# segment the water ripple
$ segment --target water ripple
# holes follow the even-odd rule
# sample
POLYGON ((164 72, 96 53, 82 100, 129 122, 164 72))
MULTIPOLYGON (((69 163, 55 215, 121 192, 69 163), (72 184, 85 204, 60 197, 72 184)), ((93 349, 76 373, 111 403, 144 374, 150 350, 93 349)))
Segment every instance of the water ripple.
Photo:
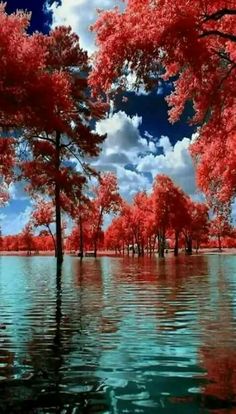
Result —
POLYGON ((82 264, 77 258, 67 257, 63 266, 61 291, 56 289, 56 276, 55 259, 48 257, 0 257, 0 413, 98 413, 105 414, 136 413, 193 414, 197 413, 236 414, 236 258, 232 256, 215 256, 169 258, 164 261, 152 259, 125 259, 115 258, 85 259, 82 264))

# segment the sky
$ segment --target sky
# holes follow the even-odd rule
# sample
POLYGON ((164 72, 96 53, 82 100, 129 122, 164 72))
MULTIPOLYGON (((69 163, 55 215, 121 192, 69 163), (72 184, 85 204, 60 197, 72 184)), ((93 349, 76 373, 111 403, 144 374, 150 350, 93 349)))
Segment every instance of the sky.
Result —
MULTIPOLYGON (((168 108, 164 98, 171 92, 172 84, 161 85, 149 95, 142 89, 135 93, 132 87, 132 76, 129 81, 129 90, 126 94, 127 100, 119 99, 107 118, 96 123, 95 130, 102 134, 106 133, 107 137, 102 147, 100 155, 97 159, 92 160, 92 164, 101 171, 113 171, 117 174, 121 195, 130 201, 135 193, 142 190, 150 190, 153 179, 159 173, 167 174, 180 186, 196 200, 202 197, 196 189, 193 164, 188 151, 189 146, 196 136, 196 131, 188 125, 187 121, 191 113, 191 107, 186 109, 180 121, 172 125, 168 121, 168 108)), ((7 4, 7 11, 12 12, 17 9, 24 9, 32 12, 31 33, 37 30, 46 33, 53 27, 61 24, 70 25, 75 32, 79 34, 81 46, 91 54, 96 48, 93 35, 88 28, 96 19, 97 9, 108 9, 116 6, 123 7, 123 3, 118 0, 80 0, 45 1, 41 0, 9 0, 7 4)), ((24 190, 24 184, 13 184, 10 189, 11 195, 11 202, 0 211, 0 222, 3 234, 15 234, 21 231, 28 220, 32 209, 32 204, 24 190)))

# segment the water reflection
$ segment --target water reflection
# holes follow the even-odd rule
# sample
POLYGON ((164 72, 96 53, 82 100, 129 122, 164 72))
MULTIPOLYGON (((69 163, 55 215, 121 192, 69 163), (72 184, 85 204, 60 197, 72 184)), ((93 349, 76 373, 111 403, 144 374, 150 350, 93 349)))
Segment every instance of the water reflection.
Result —
POLYGON ((235 364, 236 356, 235 309, 236 285, 235 276, 236 262, 234 257, 171 257, 163 261, 146 258, 115 258, 87 259, 83 262, 75 258, 66 258, 61 274, 57 272, 52 258, 1 258, 0 271, 0 325, 5 326, 0 331, 0 412, 10 412, 119 413, 213 413, 222 414, 236 412, 236 368, 235 364))

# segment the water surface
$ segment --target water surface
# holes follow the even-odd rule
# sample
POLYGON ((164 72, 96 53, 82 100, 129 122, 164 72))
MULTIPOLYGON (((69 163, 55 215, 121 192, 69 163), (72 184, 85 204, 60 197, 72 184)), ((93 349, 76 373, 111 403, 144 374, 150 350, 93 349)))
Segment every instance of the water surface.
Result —
POLYGON ((105 257, 97 259, 89 258, 82 263, 76 257, 66 257, 62 272, 62 285, 56 285, 55 259, 48 257, 0 257, 0 413, 100 413, 107 414, 134 413, 193 414, 197 413, 236 414, 236 257, 215 255, 174 258, 170 257, 165 260, 151 259, 113 258, 105 257))

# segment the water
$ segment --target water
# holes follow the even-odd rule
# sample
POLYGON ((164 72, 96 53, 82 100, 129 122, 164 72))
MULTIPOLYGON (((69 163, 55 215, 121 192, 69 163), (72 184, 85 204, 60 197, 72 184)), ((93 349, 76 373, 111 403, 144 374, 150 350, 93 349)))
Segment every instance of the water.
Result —
POLYGON ((62 273, 62 286, 56 289, 56 276, 55 259, 47 257, 0 257, 0 413, 100 413, 107 414, 134 413, 193 414, 197 413, 236 414, 236 257, 215 255, 174 258, 169 257, 164 262, 157 259, 88 258, 81 264, 78 258, 66 257, 62 273))

